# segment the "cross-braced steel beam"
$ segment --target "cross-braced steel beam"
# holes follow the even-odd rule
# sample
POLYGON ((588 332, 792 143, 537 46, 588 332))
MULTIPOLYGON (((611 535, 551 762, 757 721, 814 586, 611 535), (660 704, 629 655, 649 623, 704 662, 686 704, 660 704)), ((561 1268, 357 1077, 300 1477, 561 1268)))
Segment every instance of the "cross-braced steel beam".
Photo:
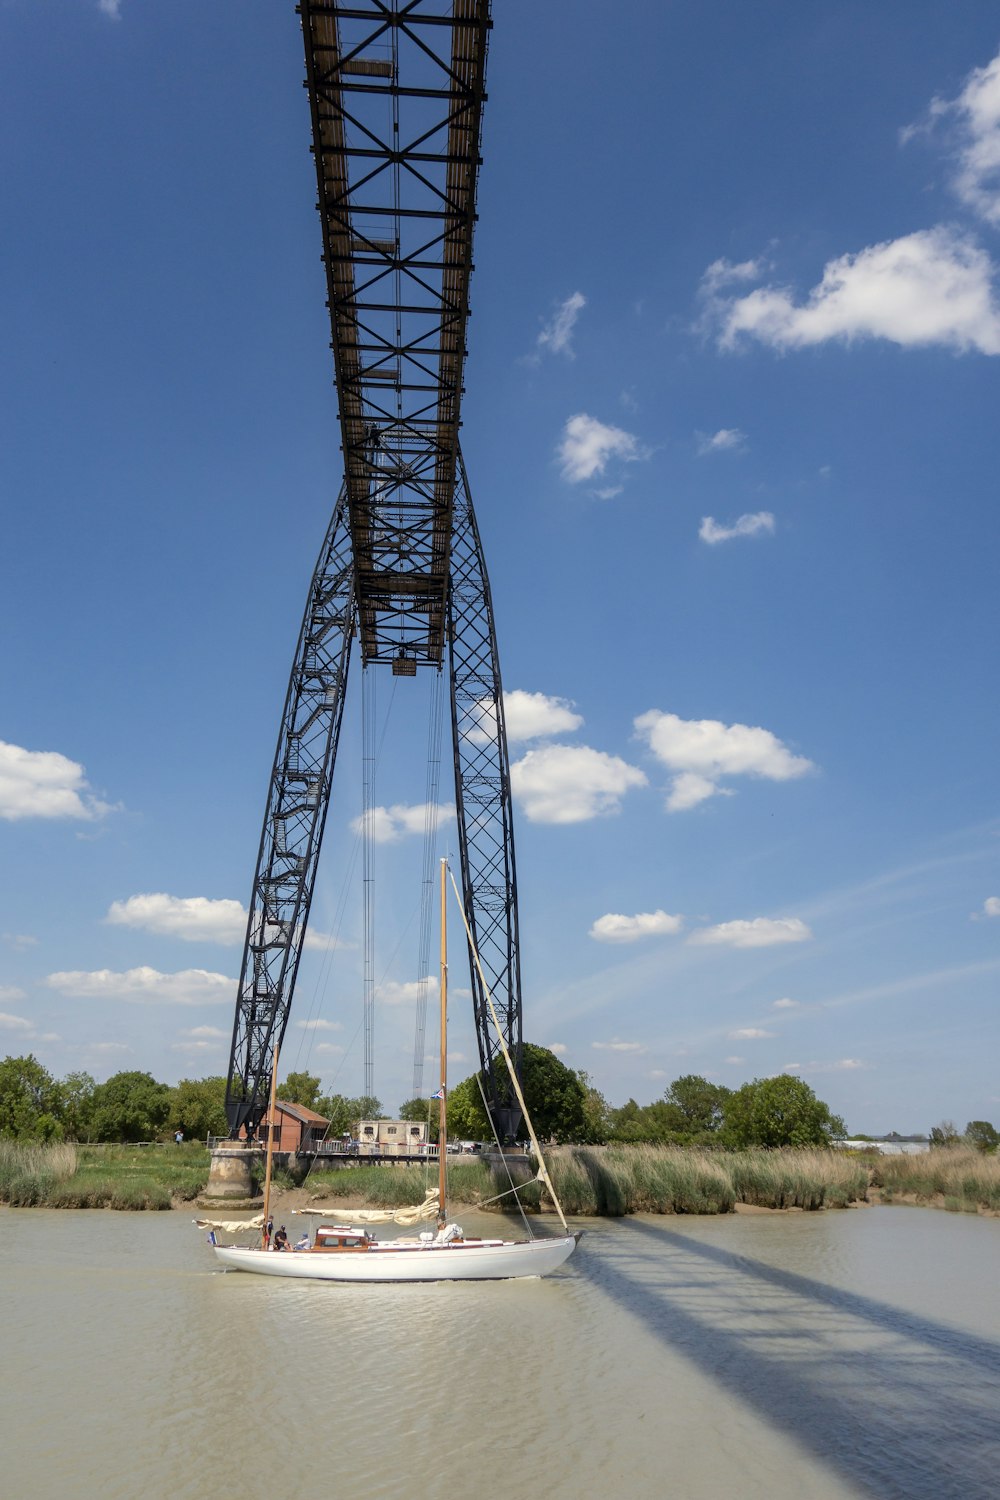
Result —
POLYGON ((287 691, 269 789, 252 892, 238 992, 227 1085, 226 1110, 231 1135, 254 1133, 265 1111, 272 1065, 286 1026, 308 920, 339 739, 356 608, 353 558, 348 524, 346 494, 342 490, 314 572, 287 691))
MULTIPOLYGON (((510 1051, 520 1072, 522 1045, 522 1027, 517 895, 510 775, 497 637, 487 570, 464 466, 460 456, 452 541, 452 569, 448 613, 452 723, 460 855, 464 906, 484 975, 510 1051)), ((502 1137, 512 1138, 522 1118, 513 1095, 479 970, 469 952, 478 1044, 488 1102, 502 1137)))
POLYGON ((390 663, 408 676, 419 662, 441 666, 466 333, 490 0, 301 0, 301 13, 345 471, 356 572, 360 640, 364 661, 390 663))

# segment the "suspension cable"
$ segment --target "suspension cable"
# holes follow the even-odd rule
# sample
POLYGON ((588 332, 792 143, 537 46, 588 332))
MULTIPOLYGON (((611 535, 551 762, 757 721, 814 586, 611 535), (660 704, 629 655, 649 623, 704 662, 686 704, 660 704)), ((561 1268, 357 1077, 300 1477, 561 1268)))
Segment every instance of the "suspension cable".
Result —
POLYGON ((427 742, 427 757, 420 920, 417 967, 418 982, 415 1027, 412 1089, 414 1098, 422 1097, 425 1054, 425 1039, 434 902, 435 870, 437 862, 438 804, 440 782, 443 715, 443 672, 434 674, 431 690, 427 742))
POLYGON ((376 750, 376 680, 369 667, 365 666, 362 673, 362 761, 363 799, 362 822, 363 882, 363 1001, 364 1023, 364 1094, 374 1098, 374 999, 375 979, 374 956, 374 826, 376 750))

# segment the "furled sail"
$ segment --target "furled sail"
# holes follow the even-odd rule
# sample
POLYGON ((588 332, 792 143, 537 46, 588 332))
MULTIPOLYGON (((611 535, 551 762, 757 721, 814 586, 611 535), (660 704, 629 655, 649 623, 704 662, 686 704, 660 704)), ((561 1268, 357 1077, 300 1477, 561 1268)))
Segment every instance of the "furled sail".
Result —
MULTIPOLYGON (((428 1189, 426 1197, 420 1205, 412 1205, 391 1209, 347 1210, 351 1223, 367 1224, 376 1223, 394 1223, 405 1226, 415 1224, 421 1221, 435 1219, 439 1208, 437 1188, 428 1189)), ((300 1215, 314 1215, 336 1220, 346 1212, 341 1205, 324 1206, 293 1210, 300 1215)))
POLYGON ((237 1233, 241 1231, 258 1230, 262 1229, 264 1221, 262 1213, 250 1219, 232 1220, 224 1220, 201 1218, 195 1220, 196 1225, 201 1228, 220 1230, 229 1233, 237 1233))

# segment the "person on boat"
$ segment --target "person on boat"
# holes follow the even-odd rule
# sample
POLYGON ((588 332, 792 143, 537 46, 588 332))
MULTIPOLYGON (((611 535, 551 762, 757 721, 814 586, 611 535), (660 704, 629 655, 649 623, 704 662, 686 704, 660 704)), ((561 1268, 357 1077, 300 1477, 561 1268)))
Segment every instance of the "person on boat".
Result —
POLYGON ((288 1236, 284 1225, 281 1225, 274 1237, 274 1245, 273 1247, 275 1251, 284 1251, 288 1249, 288 1236))
POLYGON ((269 1216, 263 1228, 263 1248, 266 1250, 270 1248, 270 1243, 273 1230, 273 1219, 269 1216))
POLYGON ((310 1239, 308 1231, 304 1230, 299 1239, 293 1247, 295 1251, 304 1251, 310 1249, 310 1239))

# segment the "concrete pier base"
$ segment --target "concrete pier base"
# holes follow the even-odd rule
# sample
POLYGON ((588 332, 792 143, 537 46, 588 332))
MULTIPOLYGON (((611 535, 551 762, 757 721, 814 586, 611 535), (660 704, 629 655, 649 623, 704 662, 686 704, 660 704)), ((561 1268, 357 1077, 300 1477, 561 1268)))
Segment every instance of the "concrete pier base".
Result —
POLYGON ((256 1153, 253 1149, 242 1143, 233 1142, 212 1149, 209 1178, 202 1198, 220 1201, 250 1199, 252 1195, 251 1167, 256 1153))

